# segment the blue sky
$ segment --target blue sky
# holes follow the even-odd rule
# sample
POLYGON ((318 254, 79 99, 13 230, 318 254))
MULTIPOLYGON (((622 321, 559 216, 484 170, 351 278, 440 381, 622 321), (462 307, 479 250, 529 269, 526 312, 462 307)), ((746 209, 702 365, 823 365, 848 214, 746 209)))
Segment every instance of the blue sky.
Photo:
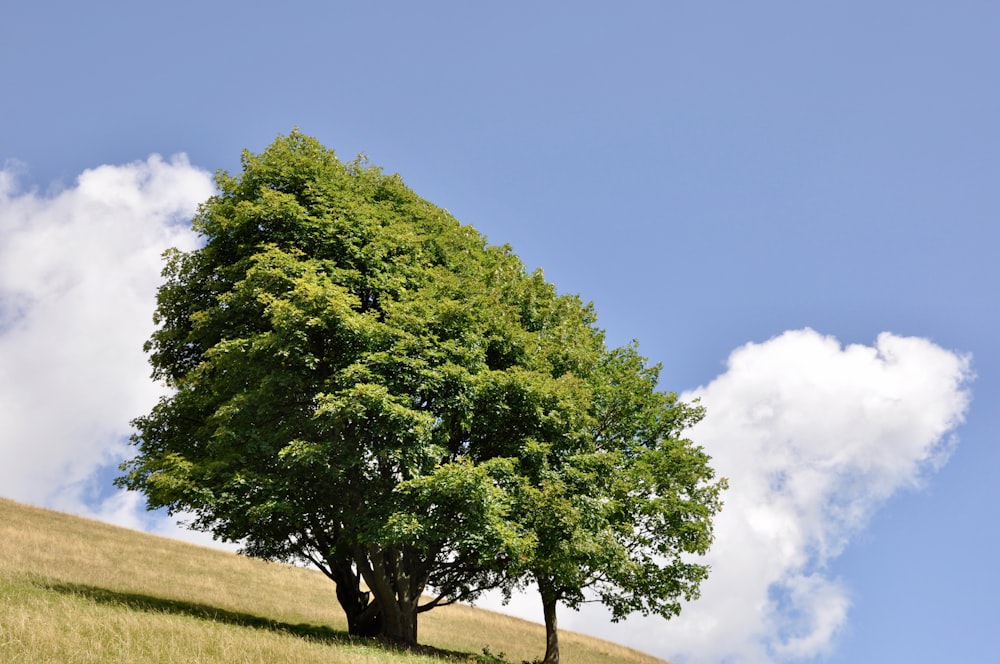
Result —
MULTIPOLYGON (((0 487, 0 494, 165 533, 171 526, 143 517, 136 498, 116 494, 106 484, 126 450, 127 422, 156 398, 140 348, 148 333, 162 247, 194 243, 185 225, 217 169, 237 170, 242 148, 258 151, 296 125, 348 159, 360 152, 497 243, 506 243, 562 290, 592 300, 612 343, 638 339, 645 355, 664 364, 663 388, 704 398, 709 417, 692 435, 717 458, 733 484, 713 566, 720 581, 670 625, 640 619, 610 628, 599 611, 562 612, 562 625, 628 643, 677 662, 987 661, 994 656, 998 549, 998 372, 996 286, 1000 204, 1000 7, 990 2, 719 2, 527 3, 391 2, 346 8, 335 3, 20 3, 5 10, 0 32, 4 100, 0 107, 0 487)), ((529 612, 533 597, 509 608, 529 612)))

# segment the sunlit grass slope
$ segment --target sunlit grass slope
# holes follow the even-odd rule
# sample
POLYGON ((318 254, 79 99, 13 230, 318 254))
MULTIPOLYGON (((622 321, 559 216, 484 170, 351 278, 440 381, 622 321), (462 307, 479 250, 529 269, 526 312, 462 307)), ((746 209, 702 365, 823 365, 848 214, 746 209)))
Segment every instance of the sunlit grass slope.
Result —
MULTIPOLYGON (((420 641, 441 651, 425 654, 396 652, 377 643, 349 639, 332 583, 316 571, 261 561, 0 499, 0 662, 34 664, 49 662, 96 663, 110 662, 215 663, 221 664, 275 662, 440 664, 441 660, 495 662, 482 653, 504 654, 505 659, 519 664, 542 656, 544 649, 544 630, 540 625, 465 606, 446 607, 421 615, 420 641)), ((616 645, 572 633, 561 633, 562 660, 570 664, 626 663, 655 664, 663 661, 616 645)))

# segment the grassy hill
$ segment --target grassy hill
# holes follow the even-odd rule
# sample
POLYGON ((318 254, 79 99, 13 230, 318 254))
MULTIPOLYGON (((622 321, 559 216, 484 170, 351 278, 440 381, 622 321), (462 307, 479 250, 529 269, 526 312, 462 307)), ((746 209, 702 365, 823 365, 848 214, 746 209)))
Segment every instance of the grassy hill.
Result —
MULTIPOLYGON (((439 608, 421 616, 420 641, 433 647, 423 654, 394 651, 377 643, 349 638, 332 583, 316 571, 261 561, 0 499, 0 661, 7 663, 177 662, 230 664, 271 662, 341 664, 439 664, 443 661, 492 662, 534 660, 544 653, 544 629, 541 625, 462 605, 439 608)), ((565 631, 560 638, 563 660, 571 664, 625 663, 665 664, 657 659, 617 645, 565 631)))

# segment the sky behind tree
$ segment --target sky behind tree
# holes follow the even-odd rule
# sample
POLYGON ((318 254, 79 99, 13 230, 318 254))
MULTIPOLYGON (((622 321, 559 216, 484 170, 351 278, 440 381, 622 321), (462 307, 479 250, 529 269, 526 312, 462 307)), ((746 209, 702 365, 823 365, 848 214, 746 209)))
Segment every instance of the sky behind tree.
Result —
MULTIPOLYGON (((453 1, 343 8, 324 3, 179 3, 153 7, 124 2, 21 4, 0 25, 6 87, 0 121, 0 446, 2 495, 178 536, 186 534, 109 484, 127 448, 128 420, 149 408, 159 394, 140 346, 149 335, 163 248, 195 246, 187 223, 218 168, 237 171, 242 148, 258 151, 296 125, 349 160, 360 152, 497 243, 506 243, 560 288, 592 301, 613 345, 638 339, 642 353, 664 365, 662 388, 703 399, 709 415, 692 433, 731 482, 704 596, 669 623, 638 618, 612 627, 599 609, 561 613, 563 626, 612 638, 678 662, 986 661, 992 656, 1000 575, 991 562, 999 544, 996 430, 1000 429, 996 305, 1000 152, 999 9, 989 2, 695 3, 506 3, 493 9, 453 1)), ((530 594, 507 609, 541 616, 530 594)))

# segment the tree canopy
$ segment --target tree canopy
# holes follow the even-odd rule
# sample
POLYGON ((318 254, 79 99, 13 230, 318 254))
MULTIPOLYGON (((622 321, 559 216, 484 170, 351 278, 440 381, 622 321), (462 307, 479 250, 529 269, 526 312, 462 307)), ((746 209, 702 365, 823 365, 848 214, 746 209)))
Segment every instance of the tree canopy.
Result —
POLYGON ((149 507, 194 514, 192 526, 243 546, 246 553, 268 559, 309 561, 334 581, 352 633, 416 643, 418 613, 442 604, 473 599, 483 591, 537 581, 555 634, 555 602, 577 606, 590 590, 620 618, 633 610, 674 615, 680 597, 693 597, 707 570, 682 556, 707 550, 721 488, 700 448, 679 436, 702 412, 657 389, 658 367, 648 367, 633 347, 608 350, 592 308, 575 296, 558 294, 538 270, 531 274, 507 246, 490 246, 481 234, 414 194, 403 182, 360 159, 346 164, 315 140, 294 130, 258 154, 243 152, 241 174, 217 174, 218 193, 202 205, 192 224, 204 241, 194 252, 168 251, 155 317, 158 327, 147 346, 156 377, 172 389, 148 414, 134 420, 137 456, 123 465, 119 485, 146 493, 149 507))
POLYGON ((540 592, 547 631, 545 664, 559 662, 556 608, 561 602, 575 609, 588 600, 604 603, 615 622, 634 612, 671 617, 681 612, 681 600, 697 598, 699 583, 707 577, 708 566, 692 562, 690 554, 704 554, 712 541, 711 519, 721 507, 720 493, 726 486, 725 480, 714 481, 707 454, 679 434, 702 418, 702 408, 679 402, 674 394, 656 391, 659 366, 648 367, 633 346, 603 352, 587 377, 587 409, 580 440, 566 447, 566 438, 540 444, 519 464, 521 483, 514 515, 535 540, 520 581, 533 580, 540 592))

